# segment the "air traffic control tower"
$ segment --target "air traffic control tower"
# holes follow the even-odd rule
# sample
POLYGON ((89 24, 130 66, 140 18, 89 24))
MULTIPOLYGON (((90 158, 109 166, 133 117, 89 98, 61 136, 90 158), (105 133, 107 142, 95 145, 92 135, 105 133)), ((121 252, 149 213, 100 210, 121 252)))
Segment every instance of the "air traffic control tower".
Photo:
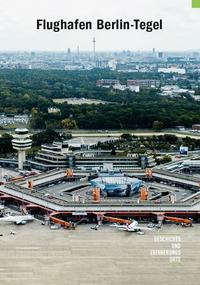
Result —
POLYGON ((24 128, 18 128, 16 129, 15 130, 15 134, 13 135, 14 139, 12 141, 12 145, 14 150, 15 148, 18 152, 18 169, 21 170, 23 169, 23 165, 26 160, 26 150, 30 149, 32 144, 32 140, 30 138, 28 131, 28 129, 24 128))

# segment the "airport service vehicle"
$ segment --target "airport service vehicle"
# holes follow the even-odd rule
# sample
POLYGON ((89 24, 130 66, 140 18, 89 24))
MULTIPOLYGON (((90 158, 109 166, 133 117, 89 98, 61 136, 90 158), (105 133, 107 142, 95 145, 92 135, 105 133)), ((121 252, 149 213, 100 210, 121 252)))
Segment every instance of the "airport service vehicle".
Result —
POLYGON ((143 227, 139 226, 138 222, 135 220, 130 220, 116 217, 106 216, 104 212, 98 213, 99 212, 94 212, 95 215, 97 215, 97 220, 102 222, 103 221, 111 222, 114 223, 110 226, 117 228, 119 230, 130 232, 135 232, 138 234, 143 235, 144 233, 143 229, 144 230, 152 230, 152 228, 143 227))
POLYGON ((167 221, 175 222, 177 225, 181 224, 179 225, 186 226, 192 226, 192 221, 191 219, 183 218, 168 216, 165 215, 165 213, 155 213, 153 214, 157 215, 157 220, 160 221, 160 225, 161 227, 162 223, 164 220, 167 221))
POLYGON ((19 215, 15 216, 9 215, 5 215, 5 216, 0 218, 0 222, 10 222, 14 223, 18 225, 22 224, 26 224, 27 222, 35 220, 33 219, 35 218, 31 215, 19 215))

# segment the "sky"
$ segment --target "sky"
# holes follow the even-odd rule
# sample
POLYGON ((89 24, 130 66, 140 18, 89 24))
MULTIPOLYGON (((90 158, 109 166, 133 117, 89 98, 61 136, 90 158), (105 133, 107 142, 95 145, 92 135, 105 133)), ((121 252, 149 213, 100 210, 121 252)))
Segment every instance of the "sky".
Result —
POLYGON ((153 46, 156 50, 165 51, 200 50, 200 38, 199 34, 200 26, 200 9, 192 9, 191 4, 192 0, 55 0, 0 0, 0 51, 32 50, 57 51, 63 51, 70 47, 73 52, 79 45, 80 51, 88 51, 92 50, 92 39, 95 33, 97 51, 146 50, 152 50, 153 46), (55 33, 51 31, 40 31, 36 30, 36 20, 40 18, 55 21, 62 19, 69 21, 77 19, 95 22, 97 18, 113 21, 117 19, 130 20, 136 18, 147 20, 152 20, 163 19, 163 30, 150 33, 142 31, 129 30, 125 31, 62 31, 55 33))

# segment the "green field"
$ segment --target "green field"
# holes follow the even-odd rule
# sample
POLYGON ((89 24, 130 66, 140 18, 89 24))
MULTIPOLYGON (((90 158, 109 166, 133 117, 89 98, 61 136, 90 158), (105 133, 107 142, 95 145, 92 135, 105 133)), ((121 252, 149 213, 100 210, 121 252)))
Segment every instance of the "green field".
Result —
POLYGON ((59 98, 57 99, 53 99, 53 102, 56 103, 62 104, 63 103, 67 102, 69 104, 74 105, 91 104, 105 104, 110 103, 105 101, 94 99, 78 98, 59 98))

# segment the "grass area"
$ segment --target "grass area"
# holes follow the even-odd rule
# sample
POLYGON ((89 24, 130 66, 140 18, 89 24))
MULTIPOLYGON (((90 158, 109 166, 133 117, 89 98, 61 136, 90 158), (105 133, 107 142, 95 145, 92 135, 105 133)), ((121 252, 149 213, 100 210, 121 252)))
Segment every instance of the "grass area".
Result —
POLYGON ((53 99, 53 102, 56 103, 57 103, 61 104, 67 102, 69 104, 74 105, 91 104, 105 104, 110 103, 105 101, 93 99, 80 98, 76 98, 72 97, 74 98, 63 98, 53 99))

